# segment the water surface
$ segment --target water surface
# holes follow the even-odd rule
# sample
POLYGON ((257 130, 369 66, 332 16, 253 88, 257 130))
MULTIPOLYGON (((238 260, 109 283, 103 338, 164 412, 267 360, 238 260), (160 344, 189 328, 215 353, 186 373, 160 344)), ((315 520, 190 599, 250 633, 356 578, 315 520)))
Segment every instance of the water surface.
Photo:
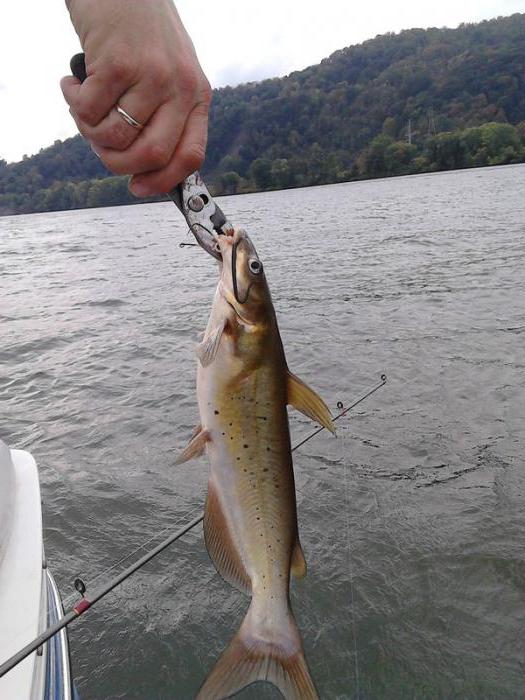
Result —
MULTIPOLYGON (((323 699, 524 698, 525 481, 523 451, 525 443, 525 166, 512 166, 223 198, 220 203, 232 220, 248 228, 266 268, 291 369, 320 391, 334 411, 374 385, 384 370, 390 383, 339 425, 337 439, 323 433, 295 454, 301 537, 309 566, 308 578, 293 587, 293 601, 312 671, 323 699)), ((174 467, 175 459, 197 421, 194 345, 205 325, 216 280, 216 267, 202 251, 177 247, 187 234, 176 208, 165 204, 0 218, 0 434, 11 446, 31 450, 41 467, 47 557, 67 601, 71 600, 73 578, 81 573, 90 590, 124 566, 95 578, 151 537, 154 542, 200 511, 208 473, 205 459, 174 467)), ((243 617, 248 601, 219 578, 207 557, 200 530, 182 539, 70 628, 74 671, 83 700, 190 700, 243 617)), ((293 411, 291 425, 294 441, 309 433, 313 424, 293 411)), ((254 686, 238 696, 247 700, 280 697, 268 687, 254 686)))

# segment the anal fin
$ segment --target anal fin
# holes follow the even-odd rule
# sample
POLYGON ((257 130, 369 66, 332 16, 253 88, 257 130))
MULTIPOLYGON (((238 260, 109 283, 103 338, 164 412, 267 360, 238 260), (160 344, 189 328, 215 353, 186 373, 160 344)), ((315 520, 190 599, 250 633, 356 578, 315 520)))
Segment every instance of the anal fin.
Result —
POLYGON ((204 516, 204 534, 206 547, 216 569, 223 579, 246 594, 251 596, 251 581, 242 561, 238 547, 235 541, 235 536, 230 527, 224 514, 219 496, 213 480, 210 478, 204 516))
POLYGON ((288 371, 288 381, 287 385, 288 395, 288 403, 296 409, 308 417, 318 422, 335 435, 335 429, 332 420, 329 408, 319 395, 295 375, 288 371))
POLYGON ((292 552, 291 563, 291 573, 296 579, 305 577, 307 572, 307 566, 303 551, 298 536, 297 538, 292 552))

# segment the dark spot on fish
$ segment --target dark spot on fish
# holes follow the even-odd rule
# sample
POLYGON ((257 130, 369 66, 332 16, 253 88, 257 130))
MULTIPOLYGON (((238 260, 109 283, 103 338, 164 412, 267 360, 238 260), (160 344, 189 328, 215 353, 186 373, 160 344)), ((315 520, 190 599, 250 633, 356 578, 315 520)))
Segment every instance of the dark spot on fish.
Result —
POLYGON ((258 522, 260 519, 260 517, 257 516, 256 519, 258 522))
POLYGON ((214 410, 214 414, 217 415, 219 415, 219 411, 218 410, 214 410))
POLYGON ((263 420, 267 420, 267 417, 265 416, 257 416, 257 418, 263 420))
POLYGON ((225 432, 222 432, 222 436, 225 436, 225 432))
POLYGON ((230 440, 233 440, 234 439, 233 436, 230 436, 230 440))
POLYGON ((247 469, 245 468, 243 468, 243 472, 247 473, 247 469))
POLYGON ((266 448, 267 451, 270 451, 271 449, 268 445, 266 448))
POLYGON ((275 488, 279 489, 277 488, 279 488, 279 484, 275 483, 277 484, 274 484, 275 488))
POLYGON ((263 472, 267 472, 270 470, 268 468, 264 468, 263 471, 263 472))
POLYGON ((231 423, 230 421, 229 426, 232 427, 233 425, 232 421, 231 423))
POLYGON ((244 448, 248 448, 249 446, 249 445, 245 443, 243 446, 244 448))
POLYGON ((236 459, 237 461, 241 461, 239 460, 242 458, 238 457, 236 459))

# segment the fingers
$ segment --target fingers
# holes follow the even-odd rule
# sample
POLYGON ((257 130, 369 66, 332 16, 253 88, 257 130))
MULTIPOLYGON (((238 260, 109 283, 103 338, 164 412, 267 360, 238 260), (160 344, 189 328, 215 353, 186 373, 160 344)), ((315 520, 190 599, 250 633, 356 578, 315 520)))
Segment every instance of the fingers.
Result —
POLYGON ((176 103, 172 101, 159 107, 145 129, 141 131, 130 147, 123 151, 105 148, 97 148, 98 153, 105 166, 115 174, 136 174, 161 169, 167 166, 171 159, 184 129, 184 113, 176 103))
POLYGON ((115 60, 105 62, 99 67, 97 63, 88 66, 88 76, 83 83, 71 76, 62 79, 61 86, 64 98, 80 121, 89 126, 94 127, 105 118, 118 101, 121 96, 134 82, 133 70, 132 66, 118 65, 115 60))
POLYGON ((97 126, 91 127, 79 119, 71 108, 70 111, 79 131, 92 145, 97 151, 101 148, 109 148, 122 151, 129 147, 138 137, 140 130, 128 124, 114 107, 110 112, 97 126))
POLYGON ((131 117, 144 126, 155 112, 158 106, 159 97, 153 86, 146 85, 144 80, 135 85, 117 97, 117 101, 112 104, 106 114, 95 125, 82 118, 82 114, 79 110, 85 98, 81 93, 86 83, 81 85, 76 78, 63 78, 61 84, 66 100, 70 105, 70 112, 81 134, 98 150, 102 148, 110 148, 121 151, 129 147, 138 137, 140 130, 128 122, 116 109, 117 103, 131 117))
POLYGON ((193 110, 188 118, 181 138, 171 158, 165 167, 141 175, 133 176, 129 186, 131 192, 135 195, 141 197, 168 192, 190 174, 201 167, 204 160, 207 140, 208 112, 208 103, 200 103, 193 110))
MULTIPOLYGON (((126 120, 117 110, 114 105, 109 112, 95 127, 81 120, 71 107, 71 113, 81 134, 99 151, 104 148, 125 151, 138 137, 142 130, 130 124, 126 120)), ((143 126, 147 124, 157 107, 157 99, 140 90, 139 84, 135 89, 130 90, 120 97, 118 104, 130 116, 143 126)))

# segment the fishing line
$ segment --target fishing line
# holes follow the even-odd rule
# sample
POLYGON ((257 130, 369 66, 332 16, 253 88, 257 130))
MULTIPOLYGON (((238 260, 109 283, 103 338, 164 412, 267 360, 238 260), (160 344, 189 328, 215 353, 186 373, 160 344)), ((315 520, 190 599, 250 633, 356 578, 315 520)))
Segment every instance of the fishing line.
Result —
POLYGON ((355 684, 356 690, 355 694, 356 700, 359 700, 360 696, 359 663, 358 662, 357 637, 354 588, 353 571, 351 556, 352 555, 350 541, 350 498, 348 478, 348 472, 349 470, 346 458, 345 441, 344 434, 341 437, 341 446, 343 451, 344 463, 344 481, 346 508, 346 532, 349 574, 350 601, 352 629, 354 664, 355 684))
MULTIPOLYGON (((76 589, 82 596, 81 600, 55 624, 49 627, 42 633, 17 653, 0 665, 0 678, 31 654, 58 632, 83 614, 120 584, 177 540, 194 528, 203 521, 205 515, 201 514, 193 519, 180 529, 161 542, 149 552, 127 568, 96 592, 89 598, 85 597, 86 587, 82 579, 77 578, 74 583, 76 589)), ((337 405, 341 412, 331 420, 336 421, 345 415, 353 408, 384 386, 387 380, 386 374, 381 374, 381 382, 345 409, 340 401, 337 405)), ((326 428, 320 427, 292 448, 292 453, 326 428)), ((145 546, 147 542, 136 550, 137 552, 145 546)))
POLYGON ((220 261, 222 256, 221 257, 220 248, 213 233, 203 224, 199 222, 195 222, 189 226, 187 233, 192 233, 199 242, 198 243, 180 242, 179 245, 180 248, 191 247, 201 247, 204 249, 214 257, 220 261), (212 253, 205 245, 200 239, 198 234, 193 229, 197 227, 204 230, 214 241, 214 252, 212 253))

